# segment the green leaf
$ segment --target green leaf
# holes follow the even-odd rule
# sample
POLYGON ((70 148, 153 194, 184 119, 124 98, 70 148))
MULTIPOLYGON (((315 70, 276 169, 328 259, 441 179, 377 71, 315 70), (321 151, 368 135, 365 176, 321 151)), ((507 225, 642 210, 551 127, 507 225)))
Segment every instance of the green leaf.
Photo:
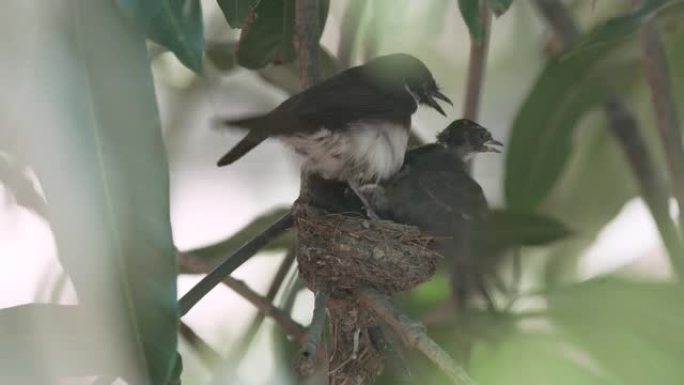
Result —
POLYGON ((221 43, 208 43, 206 49, 206 54, 207 58, 216 69, 223 71, 231 71, 237 67, 237 59, 235 54, 237 46, 237 42, 223 42, 221 43))
POLYGON ((468 28, 471 38, 475 41, 481 41, 484 34, 484 26, 480 11, 482 4, 482 0, 458 0, 459 8, 463 19, 468 28))
POLYGON ((204 47, 203 25, 201 3, 197 0, 116 0, 119 6, 123 12, 134 20, 145 32, 148 38, 172 51, 185 66, 198 73, 202 73, 202 58, 204 47))
POLYGON ((559 178, 571 153, 574 128, 584 115, 610 95, 624 91, 632 83, 640 62, 627 45, 620 50, 606 48, 602 50, 587 50, 563 60, 556 58, 550 60, 527 97, 513 124, 507 155, 505 183, 505 191, 507 206, 515 211, 524 212, 533 210, 545 199, 559 178))
POLYGON ((491 254, 511 247, 522 246, 539 246, 562 239, 570 234, 568 228, 558 221, 541 215, 525 213, 518 213, 505 210, 493 210, 487 220, 477 232, 475 248, 480 253, 491 254))
MULTIPOLYGON (((270 0, 268 1, 261 1, 254 11, 254 19, 243 28, 237 53, 238 63, 246 68, 257 69, 265 66, 270 63, 282 63, 294 60, 295 56, 294 42, 295 34, 295 0, 270 0)), ((320 31, 323 31, 327 17, 329 2, 325 0, 320 0, 319 5, 319 11, 320 15, 319 24, 320 31)))
POLYGON ((114 374, 125 369, 113 365, 121 360, 114 355, 115 350, 102 348, 117 343, 107 337, 106 330, 89 318, 88 312, 79 306, 44 304, 31 304, 7 308, 0 310, 0 338, 3 342, 0 352, 0 382, 10 384, 19 384, 58 383, 60 378, 68 376, 84 376, 100 374, 114 374))
POLYGON ((498 17, 504 14, 509 8, 512 4, 513 0, 490 0, 490 7, 497 17, 498 17))
POLYGON ((475 344, 472 355, 470 367, 470 372, 479 385, 575 385, 579 384, 588 385, 620 385, 611 375, 596 369, 579 359, 577 349, 560 335, 550 335, 517 332, 508 334, 505 338, 493 342, 487 341, 481 341, 475 344))
POLYGON ((572 56, 586 50, 593 50, 602 48, 606 46, 610 46, 618 42, 623 41, 632 35, 644 23, 648 21, 656 14, 668 6, 684 2, 683 0, 645 0, 640 2, 639 8, 629 14, 611 19, 598 27, 579 40, 576 44, 565 56, 572 56))
MULTIPOLYGON (((48 49, 34 49, 24 62, 31 66, 30 86, 41 96, 40 107, 32 100, 36 113, 21 117, 17 122, 25 162, 35 170, 46 197, 48 215, 57 246, 60 261, 75 287, 79 302, 101 329, 107 332, 115 343, 102 345, 127 371, 119 374, 130 383, 164 385, 169 382, 176 357, 178 309, 176 287, 177 271, 169 218, 169 189, 168 172, 145 39, 138 29, 132 28, 111 0, 65 0, 46 2, 34 0, 35 5, 21 7, 25 13, 18 19, 31 20, 35 35, 48 49)), ((15 0, 25 4, 27 0, 15 0)))
POLYGON ((681 321, 684 316, 684 294, 680 285, 665 283, 645 283, 609 278, 589 281, 553 292, 549 296, 549 310, 553 324, 578 346, 583 349, 587 358, 602 370, 615 376, 619 384, 632 385, 648 383, 659 384, 680 384, 684 378, 684 367, 680 364, 684 358, 684 337, 681 333, 681 321))
MULTIPOLYGON (((229 238, 213 245, 197 249, 187 251, 186 253, 200 258, 212 267, 221 262, 245 243, 250 240, 284 215, 290 211, 290 207, 283 207, 274 209, 256 218, 241 230, 229 238)), ((285 250, 294 243, 294 236, 291 231, 287 233, 269 244, 269 245, 261 250, 265 251, 285 250)))
POLYGON ((250 15, 260 2, 262 0, 217 0, 218 3, 229 25, 233 28, 241 28, 247 20, 250 15))

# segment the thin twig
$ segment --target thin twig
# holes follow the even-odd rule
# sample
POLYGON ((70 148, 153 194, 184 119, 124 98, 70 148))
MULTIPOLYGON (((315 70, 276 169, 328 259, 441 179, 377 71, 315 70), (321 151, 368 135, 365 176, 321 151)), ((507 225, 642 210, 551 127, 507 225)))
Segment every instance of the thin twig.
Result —
MULTIPOLYGON (((677 108, 672 90, 670 72, 662 39, 654 21, 650 20, 642 26, 639 34, 645 73, 651 92, 651 96, 656 118, 657 125, 666 157, 674 194, 679 206, 679 220, 680 230, 684 229, 684 151, 677 108)), ((680 276, 684 271, 679 271, 680 276)))
POLYGON ((323 328, 326 318, 327 305, 330 294, 326 288, 320 288, 315 293, 314 311, 305 344, 299 352, 299 356, 295 368, 302 376, 310 376, 313 372, 315 367, 314 360, 317 355, 323 332, 323 328))
POLYGON ((443 371, 454 384, 476 384, 465 371, 433 340, 428 336, 423 325, 410 319, 390 303, 386 297, 373 289, 363 289, 356 292, 357 297, 362 304, 372 311, 396 333, 400 336, 405 345, 410 348, 415 348, 420 351, 443 371))
POLYGON ((474 40, 471 35, 471 40, 467 82, 465 93, 463 113, 464 118, 476 121, 478 116, 479 107, 486 64, 487 53, 489 44, 491 21, 491 15, 489 7, 488 0, 483 0, 481 3, 480 16, 482 21, 483 29, 482 37, 480 41, 474 40))
POLYGON ((319 49, 319 38, 320 34, 318 9, 318 0, 296 0, 296 13, 295 17, 296 23, 296 39, 298 62, 300 73, 300 80, 304 89, 305 89, 321 80, 321 73, 319 49))
MULTIPOLYGON (((229 361, 234 362, 236 367, 237 366, 254 339, 264 320, 266 315, 262 312, 258 312, 254 317, 247 330, 236 345, 237 347, 233 350, 229 356, 229 361)), ((283 260, 269 288, 265 297, 268 301, 272 303, 294 261, 296 254, 294 249, 290 249, 283 260)))
POLYGON ((207 275, 187 293, 179 300, 180 314, 181 316, 187 313, 195 304, 224 279, 261 249, 283 233, 293 225, 293 219, 291 213, 287 213, 260 234, 256 236, 244 245, 207 275))
MULTIPOLYGON (((295 321, 284 311, 273 305, 270 300, 249 288, 244 282, 229 276, 222 278, 222 283, 230 288, 245 299, 254 305, 260 312, 274 320, 283 330, 286 334, 302 344, 306 338, 306 329, 301 325, 295 321)), ((209 269, 202 261, 187 254, 181 254, 179 257, 180 263, 189 271, 200 274, 205 272, 209 269)))
POLYGON ((191 347, 193 347, 207 368, 213 368, 217 363, 221 361, 221 355, 215 350, 205 341, 200 337, 185 323, 181 321, 179 327, 179 331, 181 335, 191 347))
MULTIPOLYGON (((684 272, 683 259, 684 249, 675 225, 669 214, 669 196, 667 187, 654 164, 645 140, 641 134, 635 116, 619 96, 611 96, 604 102, 604 108, 608 121, 608 127, 620 143, 629 164, 640 186, 642 196, 650 209, 669 255, 674 268, 681 276, 684 272)), ((558 0, 536 0, 535 2, 541 13, 547 20, 557 35, 568 45, 572 44, 580 34, 566 7, 558 0)))

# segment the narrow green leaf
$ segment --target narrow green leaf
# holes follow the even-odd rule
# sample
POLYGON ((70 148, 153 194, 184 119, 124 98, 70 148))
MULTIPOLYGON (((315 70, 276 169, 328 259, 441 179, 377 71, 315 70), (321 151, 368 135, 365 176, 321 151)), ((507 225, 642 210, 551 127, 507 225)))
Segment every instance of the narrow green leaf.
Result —
POLYGON ((584 37, 580 39, 577 43, 566 55, 567 56, 578 54, 585 50, 598 49, 604 46, 609 47, 617 42, 623 41, 631 36, 640 26, 666 7, 680 3, 684 3, 684 0, 644 0, 636 10, 629 14, 611 19, 589 33, 584 37))
POLYGON ((490 0, 490 7, 497 17, 498 17, 504 14, 509 8, 512 4, 514 0, 490 0))
POLYGON ((519 246, 539 246, 562 239, 570 234, 568 228, 556 220, 540 215, 525 213, 518 213, 505 210, 494 210, 488 219, 477 232, 475 248, 481 253, 490 254, 507 248, 519 246))
POLYGON ((25 162, 35 170, 48 202, 47 209, 62 265, 73 282, 79 302, 98 326, 109 333, 116 343, 104 345, 127 371, 118 374, 130 383, 164 385, 169 382, 176 359, 176 343, 178 312, 176 285, 177 271, 169 218, 169 191, 168 172, 145 40, 144 36, 125 19, 111 0, 58 0, 47 3, 34 0, 35 5, 20 7, 27 13, 18 18, 31 19, 36 35, 48 50, 30 49, 31 56, 24 61, 32 66, 29 86, 40 96, 43 108, 17 122, 25 162))
POLYGON ((680 286, 675 284, 634 282, 613 278, 605 278, 586 282, 552 292, 549 296, 549 310, 553 324, 565 335, 584 351, 587 359, 604 371, 614 376, 619 384, 632 385, 648 383, 669 385, 680 384, 684 376, 684 367, 680 364, 684 356, 684 337, 681 333, 681 321, 684 317, 684 294, 680 286))
POLYGON ((200 0, 117 0, 120 9, 137 23, 145 32, 150 39, 172 51, 185 66, 198 73, 202 73, 202 60, 204 45, 203 25, 201 5, 200 0))
MULTIPOLYGON (((270 63, 278 64, 294 60, 295 56, 294 42, 295 34, 295 0, 270 0, 260 2, 253 13, 254 17, 243 29, 237 53, 238 63, 246 68, 255 69, 261 68, 270 63)), ((323 0, 318 3, 320 16, 319 27, 322 33, 327 17, 329 4, 328 0, 323 0)))
POLYGON ((261 0, 217 0, 218 3, 229 25, 233 28, 241 28, 247 20, 248 17, 257 6, 261 0))
POLYGON ((623 91, 632 83, 639 65, 638 56, 631 55, 630 46, 625 47, 625 51, 615 52, 613 45, 612 49, 590 50, 570 56, 566 60, 551 59, 535 84, 520 110, 513 124, 507 155, 505 183, 505 193, 508 207, 516 211, 524 212, 533 210, 543 201, 555 184, 565 166, 572 149, 573 130, 579 120, 589 111, 611 94, 623 91))
POLYGON ((483 38, 484 30, 483 22, 480 11, 482 3, 481 0, 458 0, 459 8, 463 19, 468 28, 471 38, 475 41, 479 41, 483 38))
MULTIPOLYGON (((210 266, 214 266, 218 263, 222 261, 245 243, 253 238, 288 212, 290 208, 283 207, 274 209, 256 218, 241 230, 229 238, 216 244, 201 248, 187 251, 187 253, 200 258, 210 266)), ((264 251, 283 250, 290 246, 295 242, 292 234, 289 231, 287 234, 277 239, 262 250, 264 251)))

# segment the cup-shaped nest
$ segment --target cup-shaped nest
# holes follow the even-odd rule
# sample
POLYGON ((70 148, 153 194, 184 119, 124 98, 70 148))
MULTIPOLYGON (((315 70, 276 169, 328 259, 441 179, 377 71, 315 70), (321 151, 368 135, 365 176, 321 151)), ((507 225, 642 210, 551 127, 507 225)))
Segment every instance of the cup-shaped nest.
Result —
POLYGON ((408 290, 429 279, 434 275, 437 263, 443 257, 431 248, 435 238, 421 232, 415 227, 382 220, 370 220, 363 218, 330 213, 312 207, 299 202, 293 209, 297 233, 299 270, 310 289, 326 287, 332 290, 371 287, 388 294, 408 290))

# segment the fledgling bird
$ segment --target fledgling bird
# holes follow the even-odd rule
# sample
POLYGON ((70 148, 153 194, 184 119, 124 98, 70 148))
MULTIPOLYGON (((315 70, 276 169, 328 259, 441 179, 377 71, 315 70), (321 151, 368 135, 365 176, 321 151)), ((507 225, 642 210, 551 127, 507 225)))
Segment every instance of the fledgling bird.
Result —
POLYGON ((303 167, 305 172, 319 175, 326 179, 347 181, 356 193, 360 185, 379 182, 388 179, 400 169, 405 155, 412 115, 419 105, 426 105, 446 115, 435 99, 451 103, 447 96, 441 93, 429 69, 418 59, 410 55, 398 53, 376 58, 363 65, 351 68, 289 98, 269 113, 244 119, 221 122, 226 125, 237 126, 249 129, 249 134, 218 161, 218 166, 224 166, 232 163, 269 137, 278 137, 305 158, 303 167))
POLYGON ((486 267, 486 261, 480 260, 480 256, 474 256, 472 248, 475 228, 486 220, 490 211, 484 194, 479 184, 468 174, 465 162, 475 154, 486 152, 500 152, 501 143, 495 140, 487 129, 470 120, 462 119, 453 122, 438 135, 437 142, 408 151, 403 167, 394 177, 377 187, 364 189, 368 201, 381 218, 418 227, 423 231, 437 237, 439 250, 452 264, 452 287, 457 304, 463 305, 473 291, 483 289, 479 280, 482 276, 481 268, 486 267))

